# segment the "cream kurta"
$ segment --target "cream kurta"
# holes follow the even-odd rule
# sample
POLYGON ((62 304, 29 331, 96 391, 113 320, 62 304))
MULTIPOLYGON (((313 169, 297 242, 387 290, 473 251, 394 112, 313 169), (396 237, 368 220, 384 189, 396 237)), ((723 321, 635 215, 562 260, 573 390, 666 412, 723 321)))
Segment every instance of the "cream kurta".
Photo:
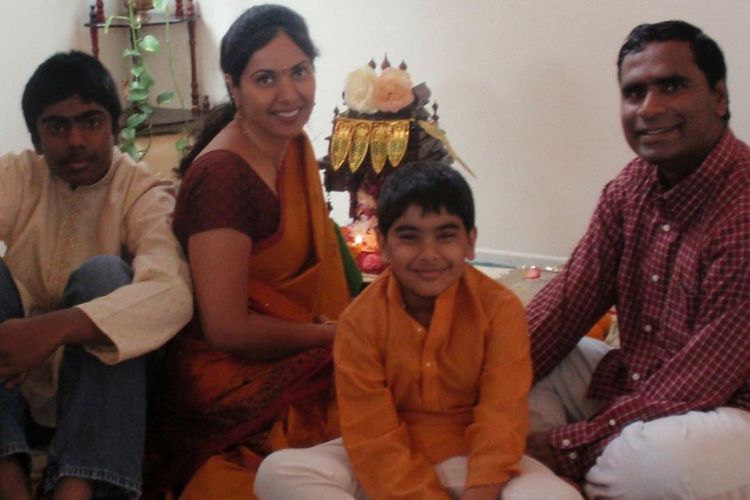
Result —
MULTIPOLYGON (((171 216, 174 206, 174 194, 170 183, 156 178, 119 151, 114 150, 112 167, 105 176, 95 184, 74 189, 56 177, 51 177, 44 158, 31 151, 0 157, 0 237, 7 245, 4 260, 14 276, 27 316, 38 315, 56 309, 70 274, 89 257, 102 254, 121 256, 132 265, 134 273, 133 283, 79 307, 111 341, 114 347, 88 347, 89 351, 106 363, 112 364, 155 350, 176 334, 192 315, 192 302, 188 269, 171 229, 171 216)), ((62 354, 61 348, 49 362, 33 370, 22 387, 36 420, 45 425, 54 424, 54 400, 57 384, 57 371, 62 354)))

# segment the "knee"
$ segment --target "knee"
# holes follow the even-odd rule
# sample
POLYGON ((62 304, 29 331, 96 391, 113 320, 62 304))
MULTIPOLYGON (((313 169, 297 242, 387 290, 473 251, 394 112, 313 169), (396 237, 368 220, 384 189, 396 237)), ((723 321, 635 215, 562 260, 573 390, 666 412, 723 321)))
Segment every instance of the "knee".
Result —
POLYGON ((120 257, 112 255, 97 255, 83 262, 70 276, 64 294, 63 305, 68 306, 83 303, 108 294, 117 289, 132 282, 133 272, 129 265, 120 257))
POLYGON ((261 463, 257 472, 254 484, 254 493, 260 498, 282 498, 278 495, 283 495, 283 491, 278 488, 284 488, 281 486, 288 482, 289 478, 299 475, 296 467, 298 450, 284 449, 273 453, 266 457, 261 463))
POLYGON ((303 449, 287 449, 275 452, 263 460, 256 475, 254 489, 256 496, 265 500, 281 499, 285 500, 294 499, 331 498, 343 492, 357 492, 358 485, 345 457, 343 448, 330 443, 325 443, 314 447, 303 449))
POLYGON ((120 257, 113 255, 98 255, 85 260, 71 275, 71 280, 76 280, 85 283, 97 283, 104 282, 115 288, 127 284, 132 281, 133 274, 129 265, 120 257))
POLYGON ((650 498, 682 498, 680 492, 687 473, 684 457, 679 456, 679 447, 670 445, 668 439, 662 439, 649 433, 642 422, 637 422, 626 427, 620 436, 612 441, 606 448, 586 477, 587 482, 586 491, 591 498, 617 498, 621 499, 650 498))
POLYGON ((567 500, 582 500, 582 496, 575 487, 565 481, 544 465, 531 457, 525 456, 520 461, 520 474, 508 483, 502 494, 502 500, 529 500, 544 499, 567 500))

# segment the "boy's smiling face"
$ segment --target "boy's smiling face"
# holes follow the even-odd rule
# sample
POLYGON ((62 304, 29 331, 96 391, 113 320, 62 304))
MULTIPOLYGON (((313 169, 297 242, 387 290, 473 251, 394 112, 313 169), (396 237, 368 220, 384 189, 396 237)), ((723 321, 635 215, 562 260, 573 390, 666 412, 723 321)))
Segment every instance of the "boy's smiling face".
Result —
POLYGON ((475 228, 467 232, 461 218, 447 212, 443 206, 438 213, 424 211, 419 205, 413 204, 391 225, 386 235, 379 234, 378 239, 382 259, 390 264, 391 271, 399 282, 405 304, 408 308, 422 308, 427 304, 431 305, 436 297, 459 280, 464 271, 466 259, 473 259, 477 232, 475 228))

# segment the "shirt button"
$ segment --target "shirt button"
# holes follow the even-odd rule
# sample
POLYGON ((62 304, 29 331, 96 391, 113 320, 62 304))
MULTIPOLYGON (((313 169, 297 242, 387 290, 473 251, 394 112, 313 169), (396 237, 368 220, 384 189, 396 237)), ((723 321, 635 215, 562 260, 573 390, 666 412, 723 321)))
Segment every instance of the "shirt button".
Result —
POLYGON ((562 444, 562 446, 566 447, 570 445, 571 443, 572 442, 568 439, 563 439, 562 444))
POLYGON ((671 228, 669 224, 665 224, 661 226, 662 231, 667 232, 669 232, 671 228))
POLYGON ((572 452, 567 455, 570 460, 575 460, 578 456, 576 452, 572 452))
POLYGON ((615 427, 616 425, 616 420, 614 419, 610 419, 608 422, 608 423, 611 427, 615 427))
POLYGON ((631 377, 633 381, 638 381, 641 377, 639 373, 633 373, 631 377))
POLYGON ((427 362, 426 361, 425 366, 429 368, 430 366, 431 368, 432 364, 431 362, 427 362))
POLYGON ((651 332, 652 330, 652 326, 648 324, 646 325, 644 325, 643 330, 646 332, 651 332))
POLYGON ((659 280, 659 276, 657 274, 653 274, 651 277, 652 282, 658 282, 659 280))

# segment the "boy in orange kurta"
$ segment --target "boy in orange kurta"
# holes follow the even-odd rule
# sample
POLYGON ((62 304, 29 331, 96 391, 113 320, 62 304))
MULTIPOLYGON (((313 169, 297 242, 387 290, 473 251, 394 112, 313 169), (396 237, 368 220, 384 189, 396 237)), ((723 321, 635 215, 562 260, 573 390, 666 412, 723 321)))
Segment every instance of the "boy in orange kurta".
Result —
POLYGON ((379 243, 382 257, 391 266, 341 314, 334 345, 337 396, 343 438, 311 448, 276 452, 262 462, 254 488, 260 499, 337 499, 364 498, 413 499, 580 498, 576 491, 539 463, 523 455, 528 425, 527 397, 531 382, 531 366, 524 308, 511 292, 465 263, 473 257, 476 234, 472 194, 467 183, 454 169, 431 161, 405 165, 387 179, 382 189, 378 210, 379 243))

